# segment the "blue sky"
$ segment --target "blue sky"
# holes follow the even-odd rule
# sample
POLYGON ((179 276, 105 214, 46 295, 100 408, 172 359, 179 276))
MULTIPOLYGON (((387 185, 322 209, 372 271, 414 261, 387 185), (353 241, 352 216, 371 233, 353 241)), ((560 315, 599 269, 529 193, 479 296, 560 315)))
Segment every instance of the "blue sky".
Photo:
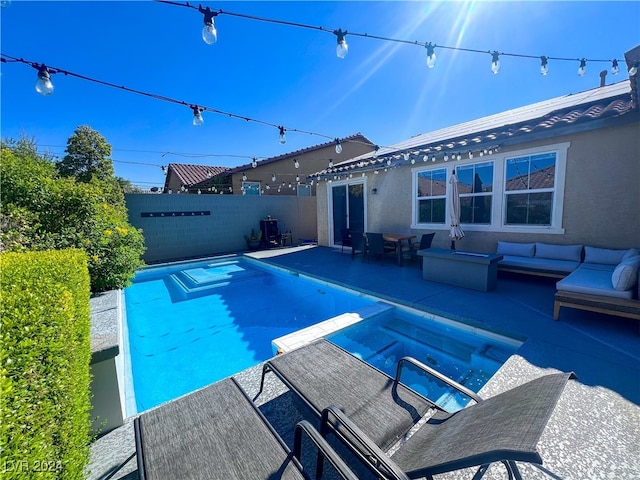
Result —
MULTIPOLYGON (((392 38, 469 49, 527 55, 572 58, 576 61, 549 61, 549 75, 539 75, 540 60, 501 56, 501 70, 496 76, 490 71, 491 55, 436 48, 437 64, 432 70, 426 67, 426 51, 423 47, 348 35, 349 53, 345 59, 336 58, 336 36, 325 32, 220 15, 215 19, 219 42, 210 46, 201 41, 202 15, 193 9, 152 2, 10 1, 1 9, 1 53, 111 83, 291 128, 339 138, 360 132, 379 145, 391 145, 415 135, 536 102, 597 87, 601 70, 611 68, 609 63, 587 63, 587 75, 578 77, 578 59, 624 59, 624 53, 640 43, 640 2, 509 2, 505 1, 415 2, 202 2, 213 9, 392 38)), ((52 75, 55 91, 47 98, 35 92, 36 69, 20 63, 1 64, 1 138, 34 137, 41 151, 63 156, 67 139, 79 125, 89 125, 102 134, 112 146, 115 173, 145 188, 162 185, 165 179, 159 166, 172 162, 233 167, 251 161, 240 156, 265 158, 325 142, 325 137, 289 132, 286 144, 280 145, 276 128, 204 111, 204 125, 194 128, 190 108, 63 75, 52 75)), ((623 61, 618 76, 607 75, 607 84, 628 79, 623 61)))

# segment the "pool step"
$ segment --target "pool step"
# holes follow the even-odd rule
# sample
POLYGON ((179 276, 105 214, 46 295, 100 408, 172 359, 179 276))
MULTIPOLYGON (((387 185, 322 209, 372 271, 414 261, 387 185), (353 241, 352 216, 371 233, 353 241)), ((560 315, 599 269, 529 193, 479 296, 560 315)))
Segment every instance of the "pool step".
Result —
POLYGON ((182 270, 170 275, 167 284, 173 301, 181 301, 204 296, 211 294, 218 288, 227 286, 231 283, 264 277, 267 274, 261 270, 244 268, 236 261, 231 261, 227 262, 221 262, 202 267, 182 270))

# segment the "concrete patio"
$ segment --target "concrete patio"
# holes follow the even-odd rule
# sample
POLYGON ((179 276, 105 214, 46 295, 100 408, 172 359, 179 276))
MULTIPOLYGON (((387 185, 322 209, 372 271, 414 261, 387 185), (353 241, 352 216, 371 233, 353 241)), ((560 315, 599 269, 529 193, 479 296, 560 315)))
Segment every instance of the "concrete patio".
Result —
MULTIPOLYGON (((399 303, 524 340, 523 344, 481 391, 482 396, 491 396, 552 370, 574 371, 579 380, 570 382, 559 402, 539 445, 545 466, 561 477, 569 479, 640 479, 640 324, 634 320, 562 308, 559 322, 552 319, 553 310, 554 280, 536 277, 500 274, 495 291, 479 292, 425 281, 415 263, 399 267, 391 263, 364 263, 337 249, 322 247, 300 247, 256 252, 252 256, 299 273, 327 280, 399 303)), ((132 423, 130 418, 123 426, 98 439, 92 447, 91 479, 137 478, 135 458, 130 458, 135 451, 132 423)), ((260 399, 261 409, 286 441, 290 443, 294 423, 307 413, 294 396, 274 380, 260 399)), ((258 391, 260 369, 259 365, 235 376, 251 397, 258 391)), ((549 478, 530 468, 523 468, 524 478, 549 478)), ((437 478, 471 478, 471 472, 455 472, 437 478)), ((485 478, 506 478, 499 467, 491 470, 485 478)))

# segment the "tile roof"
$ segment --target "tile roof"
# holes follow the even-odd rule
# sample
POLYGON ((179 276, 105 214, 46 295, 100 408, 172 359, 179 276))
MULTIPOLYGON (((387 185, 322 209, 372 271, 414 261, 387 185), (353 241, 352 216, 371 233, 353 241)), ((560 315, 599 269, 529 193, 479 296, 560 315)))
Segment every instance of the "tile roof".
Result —
POLYGON ((227 172, 229 169, 226 167, 222 167, 173 163, 169 163, 168 168, 168 172, 173 172, 184 186, 192 186, 202 182, 223 173, 227 172))
MULTIPOLYGON (((494 145, 498 146, 507 140, 534 133, 555 130, 565 126, 584 124, 596 120, 621 116, 637 110, 634 104, 629 79, 614 84, 556 98, 514 109, 419 135, 387 147, 380 148, 377 154, 378 160, 385 155, 387 159, 399 153, 441 155, 446 152, 466 152, 482 146, 494 145)), ((373 153, 368 153, 333 166, 337 170, 373 159, 373 153)), ((325 170, 315 175, 320 175, 330 173, 325 170)))
MULTIPOLYGON (((307 153, 322 149, 335 144, 335 140, 334 140, 317 145, 308 147, 291 152, 257 161, 258 166, 261 166, 275 162, 288 159, 307 153)), ((369 139, 360 133, 356 133, 347 137, 344 137, 339 139, 342 143, 346 143, 350 141, 355 142, 359 142, 370 145, 375 145, 369 139)), ((244 171, 251 167, 250 163, 229 169, 228 174, 244 171)))

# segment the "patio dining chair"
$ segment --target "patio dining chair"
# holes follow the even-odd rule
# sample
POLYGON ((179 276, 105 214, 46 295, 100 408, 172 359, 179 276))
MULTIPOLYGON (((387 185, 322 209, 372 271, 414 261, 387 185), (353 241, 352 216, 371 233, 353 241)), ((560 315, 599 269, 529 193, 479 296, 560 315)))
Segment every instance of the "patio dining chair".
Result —
POLYGON ((543 467, 537 444, 568 380, 574 374, 564 373, 547 375, 485 400, 465 387, 412 358, 405 357, 399 361, 396 376, 392 378, 324 339, 271 359, 263 366, 263 376, 271 371, 321 417, 323 435, 332 432, 382 478, 397 479, 431 477, 436 474, 472 467, 478 467, 474 480, 481 478, 492 463, 502 462, 511 478, 522 479, 516 462, 527 462, 555 479, 560 478, 543 467), (407 364, 415 366, 473 400, 474 404, 454 413, 449 412, 400 383, 402 372, 407 364), (417 428, 390 458, 385 452, 407 433, 422 416, 426 422, 417 428))
POLYGON ((367 232, 365 235, 365 249, 363 255, 363 261, 366 257, 369 263, 371 256, 379 257, 383 266, 384 264, 384 256, 390 254, 396 255, 396 249, 395 245, 387 244, 384 240, 382 233, 367 232))
POLYGON ((347 229, 342 229, 341 234, 342 235, 341 242, 341 253, 345 252, 344 251, 344 247, 351 247, 351 256, 352 260, 357 254, 364 254, 365 244, 365 240, 362 232, 354 231, 347 229))
POLYGON ((294 436, 294 450, 290 450, 266 419, 233 378, 229 378, 144 413, 134 421, 137 461, 139 478, 143 480, 205 479, 308 479, 314 477, 309 473, 316 468, 304 468, 300 461, 301 456, 303 435, 307 436, 322 457, 330 462, 341 477, 350 480, 358 480, 356 476, 309 422, 301 421, 296 426, 294 436))
POLYGON ((420 250, 431 248, 432 242, 436 232, 431 232, 433 233, 422 234, 420 242, 411 245, 411 256, 413 260, 416 260, 419 268, 422 269, 422 262, 420 256, 416 253, 420 250))

